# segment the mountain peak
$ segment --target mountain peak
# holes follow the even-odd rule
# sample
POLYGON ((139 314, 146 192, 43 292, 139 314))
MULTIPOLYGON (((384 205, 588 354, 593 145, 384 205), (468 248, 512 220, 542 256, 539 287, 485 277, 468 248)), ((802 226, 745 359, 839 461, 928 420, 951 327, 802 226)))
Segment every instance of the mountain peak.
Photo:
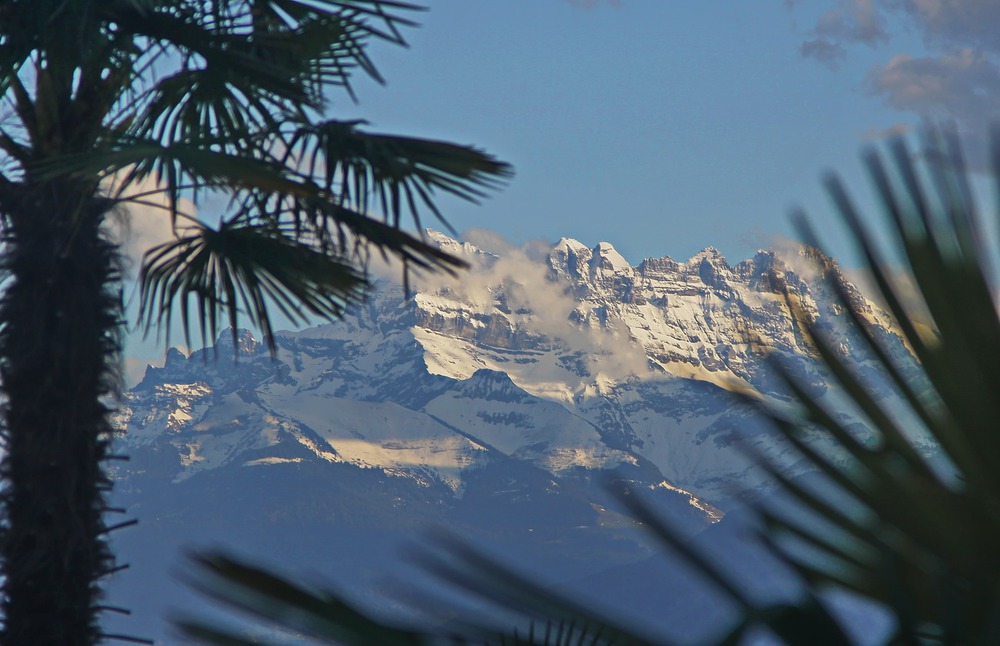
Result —
MULTIPOLYGON (((237 356, 251 356, 257 353, 261 346, 261 342, 256 339, 250 330, 244 328, 240 328, 235 331, 236 349, 237 356)), ((215 347, 227 353, 232 351, 233 347, 233 331, 230 326, 221 331, 215 343, 215 347)))
POLYGON ((553 247, 553 251, 561 251, 565 252, 570 251, 577 253, 581 251, 590 251, 588 247, 578 240, 572 238, 562 237, 553 247))
POLYGON ((599 242, 592 251, 592 256, 591 265, 593 269, 601 269, 615 273, 624 273, 631 272, 632 268, 630 264, 614 247, 611 243, 605 242, 599 242))
POLYGON ((470 378, 461 382, 458 390, 466 397, 475 397, 485 401, 498 400, 518 402, 528 400, 531 396, 515 384, 506 372, 482 368, 476 371, 470 378))
POLYGON ((423 232, 426 242, 437 247, 443 252, 459 256, 466 254, 484 253, 479 247, 467 242, 462 242, 455 239, 444 233, 426 227, 423 232))
POLYGON ((557 275, 567 273, 571 280, 583 279, 589 272, 589 265, 593 255, 591 250, 585 245, 575 239, 563 237, 554 245, 549 253, 549 266, 557 275))
POLYGON ((164 365, 166 367, 174 367, 181 364, 187 360, 187 355, 181 349, 172 346, 166 351, 164 365))
POLYGON ((704 260, 708 260, 709 262, 726 264, 726 260, 723 254, 717 249, 715 247, 709 246, 698 252, 688 260, 688 264, 698 263, 704 260))
POLYGON ((425 228, 423 231, 423 236, 428 242, 443 245, 458 244, 456 240, 444 233, 430 228, 425 228))

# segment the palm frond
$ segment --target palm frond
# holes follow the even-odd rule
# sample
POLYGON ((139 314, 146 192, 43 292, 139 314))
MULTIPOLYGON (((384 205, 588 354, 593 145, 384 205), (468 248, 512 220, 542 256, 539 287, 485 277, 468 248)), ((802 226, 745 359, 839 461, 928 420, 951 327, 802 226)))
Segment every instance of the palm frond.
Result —
POLYGON ((404 211, 408 210, 420 229, 419 210, 426 208, 440 221, 444 221, 433 200, 435 192, 441 191, 474 203, 484 197, 487 191, 499 188, 512 173, 512 166, 474 148, 440 141, 365 132, 358 127, 365 122, 328 120, 320 123, 303 125, 296 130, 288 141, 289 156, 296 157, 309 176, 320 179, 327 190, 337 190, 344 202, 363 212, 379 209, 398 227, 404 211))
POLYGON ((141 184, 148 180, 161 185, 171 210, 172 221, 176 222, 182 191, 197 201, 202 190, 217 189, 231 194, 300 195, 334 200, 333 196, 323 195, 320 188, 267 156, 266 151, 254 150, 253 142, 218 137, 167 144, 154 138, 115 132, 109 133, 99 150, 73 155, 68 154, 32 163, 29 169, 37 179, 73 176, 86 177, 119 175, 121 185, 141 184))
POLYGON ((182 186, 225 188, 243 202, 218 232, 201 225, 195 231, 148 253, 141 273, 142 317, 148 328, 154 322, 169 322, 175 310, 175 297, 186 335, 193 310, 187 298, 206 298, 197 308, 203 341, 216 335, 220 311, 226 310, 229 325, 235 325, 240 310, 267 338, 272 331, 267 309, 271 300, 291 322, 302 323, 309 319, 287 296, 299 295, 279 288, 260 291, 251 271, 256 261, 262 270, 270 252, 285 261, 295 249, 306 255, 303 260, 275 267, 280 282, 293 279, 282 271, 301 266, 314 274, 308 278, 319 286, 321 272, 337 278, 328 294, 338 306, 319 307, 310 295, 306 308, 311 315, 334 320, 343 310, 344 305, 360 296, 355 292, 364 282, 354 273, 345 273, 352 261, 365 265, 371 248, 401 261, 405 267, 451 271, 465 266, 465 262, 402 230, 396 223, 386 223, 344 206, 339 195, 317 185, 308 178, 276 160, 214 149, 214 141, 165 145, 153 139, 122 139, 120 144, 105 152, 62 158, 48 166, 35 166, 34 173, 60 175, 76 172, 83 176, 121 169, 122 184, 139 183, 151 176, 164 179, 164 191, 176 224, 182 186), (240 276, 227 277, 224 267, 244 267, 240 276), (230 292, 241 285, 249 288, 248 292, 230 292), (222 262, 223 254, 240 254, 222 262), (329 255, 326 268, 319 256, 329 255), (262 244, 274 245, 269 252, 262 244))
MULTIPOLYGON (((460 545, 460 552, 442 560, 435 556, 432 567, 444 576, 472 583, 472 592, 518 599, 518 607, 532 607, 532 617, 550 611, 544 620, 527 622, 521 629, 502 630, 487 621, 479 623, 471 619, 450 620, 437 628, 405 628, 385 620, 375 619, 355 607, 336 592, 301 585, 261 568, 221 554, 200 555, 194 559, 194 574, 187 583, 203 594, 245 614, 314 641, 348 646, 452 644, 458 645, 501 646, 652 646, 649 640, 608 619, 599 617, 520 578, 511 579, 511 574, 481 554, 457 543, 451 543, 448 549, 460 545), (495 586, 480 585, 485 575, 495 586), (539 601, 546 604, 544 609, 538 606, 539 601)), ((259 643, 241 635, 214 627, 193 617, 174 621, 184 635, 202 643, 224 646, 259 643)))
MULTIPOLYGON (((190 584, 207 596, 219 600, 248 614, 316 640, 325 640, 331 643, 354 645, 419 646, 433 642, 429 634, 394 626, 374 620, 333 593, 317 590, 296 584, 265 570, 221 555, 195 557, 196 575, 190 584)), ((221 646, 255 644, 259 641, 221 630, 191 619, 175 622, 185 636, 202 642, 221 646)))
MULTIPOLYGON (((25 262, 11 264, 4 301, 6 340, 41 330, 49 350, 79 359, 84 367, 70 375, 35 351, 18 354, 19 340, 4 346, 5 428, 3 524, 3 580, 3 643, 61 643, 103 640, 146 641, 98 631, 100 579, 115 571, 105 534, 123 525, 105 525, 107 479, 104 468, 111 429, 107 401, 120 328, 119 310, 100 299, 117 292, 116 247, 105 239, 103 224, 121 202, 143 203, 145 191, 118 190, 149 178, 164 191, 176 238, 149 251, 141 271, 140 316, 148 331, 157 323, 166 334, 172 319, 179 319, 187 341, 196 325, 206 346, 225 322, 235 331, 241 318, 261 331, 274 354, 273 309, 294 324, 334 319, 364 294, 366 261, 372 248, 412 266, 450 271, 465 264, 402 229, 398 210, 382 220, 372 218, 338 187, 301 171, 286 154, 288 137, 321 117, 330 85, 347 88, 357 72, 383 82, 366 48, 374 39, 404 45, 401 29, 415 25, 407 16, 421 7, 396 0, 35 0, 31 2, 0 2, 0 88, 10 108, 0 131, 0 226, 13 256, 25 262), (217 212, 193 216, 180 210, 182 199, 201 207, 208 191, 230 198, 217 212), (66 477, 56 481, 6 487, 23 473, 42 477, 53 468, 66 477), (41 296, 74 292, 74 285, 87 287, 90 295, 65 305, 41 296), (71 429, 76 448, 66 449, 66 429, 71 429), (58 502, 50 518, 33 512, 50 507, 58 502), (28 333, 10 333, 14 320, 28 333)), ((486 168, 489 157, 457 146, 446 155, 470 168, 447 167, 448 159, 426 164, 436 177, 423 183, 471 196, 472 187, 486 185, 480 174, 500 174, 501 164, 486 168)), ((228 643, 248 643, 207 629, 200 632, 228 643)), ((406 185, 408 180, 391 177, 373 188, 406 185)))
MULTIPOLYGON (((837 621, 812 593, 808 593, 803 601, 797 604, 784 603, 775 605, 765 605, 756 601, 732 580, 732 576, 673 529, 668 521, 658 517, 642 500, 637 491, 628 488, 616 492, 619 499, 635 518, 641 522, 664 547, 666 552, 679 554, 705 580, 722 593, 740 609, 741 618, 729 634, 721 643, 738 643, 745 633, 755 627, 766 626, 790 644, 807 644, 837 646, 848 643, 848 639, 837 621)), ((817 543, 824 543, 824 539, 816 538, 817 543)))
POLYGON ((297 236, 306 235, 315 240, 322 248, 333 247, 344 253, 355 248, 363 266, 370 247, 374 247, 384 259, 394 257, 402 262, 403 266, 432 271, 441 270, 449 273, 467 267, 467 263, 412 235, 397 227, 344 206, 324 193, 300 190, 297 194, 272 194, 248 193, 238 212, 238 217, 261 220, 276 226, 288 225, 297 236))
MULTIPOLYGON (((946 135, 933 131, 926 136, 922 165, 901 139, 890 143, 891 164, 873 150, 864 157, 902 256, 912 274, 921 302, 915 305, 903 301, 879 252, 842 185, 833 177, 826 182, 835 205, 852 230, 859 249, 908 346, 918 360, 904 373, 878 338, 864 332, 864 316, 847 298, 838 277, 828 270, 825 277, 897 392, 900 400, 891 409, 871 396, 858 377, 854 364, 833 352, 819 324, 802 316, 823 362, 874 434, 872 442, 858 443, 825 408, 790 376, 785 376, 804 413, 799 424, 824 431, 833 449, 856 458, 843 479, 827 469, 836 488, 849 488, 856 509, 827 510, 836 527, 849 530, 853 547, 868 556, 851 573, 823 568, 817 559, 792 554, 781 541, 792 538, 826 546, 835 553, 848 549, 846 542, 831 542, 820 527, 764 511, 775 550, 813 583, 846 587, 888 606, 899 619, 901 641, 938 636, 932 641, 980 643, 994 630, 995 595, 1000 586, 1000 559, 993 548, 1000 539, 1000 440, 995 427, 1000 415, 1000 330, 982 229, 956 144, 946 135), (929 324, 934 334, 921 331, 929 324)), ((816 507, 808 493, 785 482, 783 487, 796 501, 816 507)), ((822 469, 823 457, 797 441, 799 451, 822 469)), ((795 438, 799 427, 782 422, 786 437, 795 438)))
MULTIPOLYGON (((402 231, 403 222, 397 212, 385 222, 372 217, 354 205, 341 194, 317 183, 306 173, 301 173, 263 151, 256 155, 220 147, 235 145, 222 139, 214 139, 166 145, 152 138, 121 137, 106 150, 84 155, 68 156, 32 167, 39 176, 81 175, 121 173, 121 184, 140 183, 149 178, 161 179, 174 217, 183 186, 197 194, 198 189, 217 188, 229 191, 241 205, 234 218, 260 221, 279 228, 289 224, 296 235, 307 234, 321 243, 338 230, 340 247, 347 246, 347 234, 356 242, 371 244, 382 251, 421 268, 447 270, 464 267, 465 263, 402 231)), ((439 151, 434 161, 439 168, 432 171, 456 191, 465 191, 470 197, 483 195, 480 189, 496 187, 490 176, 504 177, 510 172, 508 165, 474 149, 437 142, 427 142, 439 151)), ((401 183, 433 185, 423 178, 412 178, 401 174, 387 180, 380 175, 375 177, 384 193, 386 184, 397 187, 401 183)), ((430 199, 427 191, 419 185, 417 189, 430 199)), ((400 207, 398 201, 389 205, 400 207)))
POLYGON ((262 332, 273 353, 275 348, 269 307, 274 306, 294 324, 307 323, 312 315, 327 320, 339 318, 345 307, 361 298, 367 281, 349 262, 281 230, 252 223, 229 221, 214 229, 200 224, 191 233, 147 251, 140 274, 140 318, 148 331, 154 323, 167 330, 177 308, 186 339, 189 344, 192 317, 199 327, 203 343, 216 338, 223 314, 235 337, 241 314, 262 332))
MULTIPOLYGON (((427 571, 441 580, 451 583, 457 590, 487 602, 491 608, 510 612, 543 626, 571 626, 579 633, 590 638, 602 646, 652 646, 656 642, 611 615, 577 602, 565 595, 554 591, 507 567, 461 540, 447 533, 441 532, 435 536, 432 546, 416 552, 416 561, 427 571)), ((451 625, 459 634, 471 641, 478 639, 491 643, 510 632, 496 627, 488 617, 473 614, 451 625)))
POLYGON ((256 92, 265 92, 286 103, 286 107, 308 106, 318 109, 324 104, 323 89, 332 85, 344 86, 352 95, 350 76, 356 68, 380 83, 384 81, 365 49, 367 39, 375 38, 405 45, 399 28, 415 25, 402 13, 421 9, 413 4, 375 0, 310 2, 291 0, 272 0, 268 2, 186 2, 150 9, 131 10, 117 2, 106 16, 129 33, 157 42, 169 43, 186 63, 212 73, 216 79, 227 75, 243 88, 256 86, 256 92))
POLYGON ((139 136, 148 136, 167 143, 198 141, 214 135, 226 141, 248 140, 254 133, 270 128, 275 128, 288 110, 286 96, 276 96, 273 89, 263 87, 261 83, 246 84, 229 68, 210 68, 181 70, 160 80, 150 92, 146 105, 132 129, 139 136))
MULTIPOLYGON (((309 78, 314 66, 311 59, 315 54, 307 50, 310 40, 298 41, 296 30, 268 33, 251 40, 242 35, 208 28, 193 17, 163 15, 158 13, 125 23, 127 28, 155 41, 169 42, 186 57, 192 57, 191 62, 180 69, 179 73, 201 72, 197 80, 204 84, 231 84, 243 88, 253 88, 256 93, 264 93, 287 105, 304 103, 318 108, 322 99, 313 93, 313 79, 309 78)), ((351 64, 343 59, 349 56, 348 52, 330 51, 322 64, 339 70, 339 75, 344 77, 351 64)), ((330 40, 330 47, 350 38, 350 22, 341 25, 329 25, 324 35, 330 40)), ((173 76, 164 77, 155 85, 162 95, 168 83, 177 83, 173 76)), ((325 72, 322 81, 330 77, 328 70, 321 68, 317 72, 325 72)))

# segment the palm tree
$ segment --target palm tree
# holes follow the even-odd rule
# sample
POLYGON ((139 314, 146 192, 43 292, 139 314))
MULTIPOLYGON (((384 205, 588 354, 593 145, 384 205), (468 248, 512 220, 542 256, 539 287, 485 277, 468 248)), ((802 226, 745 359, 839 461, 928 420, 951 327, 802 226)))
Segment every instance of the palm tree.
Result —
MULTIPOLYGON (((955 135, 931 131, 918 159, 901 138, 888 145, 889 159, 873 148, 864 157, 898 254, 916 294, 906 298, 904 287, 838 179, 831 175, 826 182, 833 202, 848 226, 878 290, 914 360, 902 364, 873 331, 826 254, 814 253, 830 287, 852 322, 853 331, 871 353, 864 370, 839 354, 823 323, 800 309, 794 313, 814 342, 817 357, 841 395, 834 410, 774 360, 797 405, 778 408, 750 395, 746 403, 761 409, 824 484, 787 478, 778 464, 756 455, 794 508, 756 504, 763 544, 802 579, 800 601, 766 606, 742 592, 731 575, 641 504, 636 494, 621 499, 669 550, 678 552, 742 612, 742 617, 717 644, 739 644, 749 630, 762 627, 791 645, 851 644, 849 633, 821 599, 830 589, 857 595, 890 612, 895 624, 885 644, 994 644, 1000 641, 1000 458, 1000 317, 995 295, 997 251, 987 243, 989 230, 979 214, 955 135), (872 367, 898 396, 895 402, 875 398, 870 391, 872 367), (818 431, 830 441, 822 445, 809 441, 818 431), (863 428, 843 417, 849 408, 863 428)), ((350 644, 510 643, 515 644, 650 644, 649 639, 594 609, 583 608, 508 571, 461 544, 449 542, 429 554, 431 569, 467 591, 535 620, 541 628, 531 633, 505 634, 475 617, 449 627, 453 634, 403 628, 371 619, 329 592, 287 582, 252 565, 217 554, 200 556, 195 582, 203 592, 240 610, 323 641, 350 644)), ((192 622, 181 624, 187 634, 211 644, 252 643, 213 627, 192 622)), ((1000 135, 993 140, 994 176, 1000 194, 1000 135)), ((802 224, 805 240, 818 248, 807 226, 802 224)))
POLYGON ((353 70, 382 80, 364 49, 372 39, 401 44, 413 5, 389 0, 7 0, 0 2, 0 84, 6 107, 0 122, 0 214, 5 282, 0 303, 0 375, 4 399, 0 561, 3 625, 0 641, 8 646, 93 644, 104 639, 99 626, 101 578, 117 568, 108 546, 107 461, 112 430, 108 413, 119 384, 123 316, 119 249, 107 233, 107 218, 143 197, 125 189, 146 180, 159 182, 170 206, 163 213, 175 224, 176 239, 148 253, 141 270, 141 305, 147 327, 179 315, 186 335, 193 324, 214 337, 222 320, 235 328, 240 314, 271 339, 270 305, 297 323, 311 316, 332 319, 361 294, 366 281, 361 266, 370 247, 401 259, 406 266, 452 269, 461 263, 400 229, 423 209, 439 217, 433 201, 437 190, 475 201, 509 174, 509 166, 475 149, 441 142, 369 133, 363 123, 326 120, 324 92, 332 86, 347 88, 353 70), (182 198, 198 200, 209 194, 228 195, 229 205, 215 226, 184 213, 182 198))

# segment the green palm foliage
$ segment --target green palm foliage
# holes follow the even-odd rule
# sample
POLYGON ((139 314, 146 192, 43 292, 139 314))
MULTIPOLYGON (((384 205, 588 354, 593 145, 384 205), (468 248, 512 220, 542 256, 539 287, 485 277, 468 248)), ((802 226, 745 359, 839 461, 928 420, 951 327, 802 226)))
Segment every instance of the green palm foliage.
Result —
MULTIPOLYGON (((889 146, 890 162, 873 150, 864 159, 919 298, 907 298, 837 178, 827 180, 830 195, 849 227, 878 289, 921 369, 916 377, 892 362, 856 311, 847 307, 855 325, 906 408, 891 408, 875 399, 852 365, 839 358, 814 321, 808 326, 818 353, 871 432, 863 438, 846 427, 834 411, 805 394, 793 378, 787 380, 802 407, 794 420, 772 414, 788 438, 841 496, 823 496, 787 480, 771 467, 784 488, 825 522, 826 529, 780 513, 763 512, 778 553, 813 585, 834 585, 889 606, 898 622, 895 643, 991 644, 1000 639, 1000 563, 995 548, 1000 536, 1000 442, 996 432, 1000 403, 995 396, 1000 380, 1000 327, 994 295, 996 256, 976 207, 956 138, 935 133, 926 136, 925 162, 919 165, 901 139, 889 146), (801 428, 820 427, 849 458, 845 468, 801 441, 801 428), (806 558, 779 542, 787 536, 815 548, 817 554, 806 558)), ((828 272, 843 305, 847 302, 844 287, 828 272)), ((999 139, 992 147, 1000 161, 999 139)))
MULTIPOLYGON (((889 612, 895 622, 886 644, 994 644, 1000 642, 1000 497, 1000 322, 995 295, 997 283, 996 222, 980 217, 955 135, 930 132, 918 157, 900 140, 891 141, 885 152, 870 150, 863 157, 884 212, 893 255, 887 256, 835 175, 825 184, 914 360, 900 365, 853 304, 839 274, 824 260, 819 266, 871 358, 896 398, 875 397, 870 374, 838 353, 824 323, 798 308, 795 313, 841 397, 818 399, 775 359, 773 368, 785 377, 794 405, 777 407, 759 398, 745 397, 775 423, 783 438, 818 475, 809 482, 785 476, 781 465, 756 455, 791 505, 756 504, 764 545, 801 578, 804 589, 797 602, 763 607, 740 591, 732 576, 642 505, 635 494, 621 498, 668 550, 681 554, 705 579, 742 609, 742 618, 717 644, 739 644, 751 629, 765 629, 789 645, 850 644, 850 638, 822 598, 831 589, 852 593, 889 612), (909 275, 915 294, 898 278, 909 275), (818 431, 825 441, 812 441, 818 431)), ((578 643, 648 643, 645 638, 601 615, 538 588, 462 545, 447 542, 426 561, 431 569, 462 589, 551 628, 515 643, 554 644, 552 627, 569 626, 578 643)), ((307 632, 320 620, 333 628, 311 634, 348 644, 369 644, 382 639, 373 627, 326 592, 298 589, 298 598, 260 580, 273 575, 224 557, 210 556, 201 560, 199 585, 212 596, 269 620, 307 632)), ((471 620, 469 625, 451 625, 457 642, 503 643, 497 632, 471 620)), ((249 643, 187 623, 187 633, 215 644, 249 643)), ((385 642, 428 643, 443 636, 430 633, 397 632, 385 642)), ((994 179, 1000 178, 1000 138, 993 143, 994 179)), ((803 224, 804 237, 815 246, 815 238, 803 224)))
POLYGON ((119 388, 122 307, 119 251, 104 225, 116 211, 148 196, 129 193, 129 187, 146 181, 161 186, 177 238, 149 252, 141 269, 141 313, 147 327, 179 317, 185 332, 196 326, 204 338, 243 315, 271 338, 271 307, 298 323, 310 317, 333 318, 361 294, 366 282, 361 268, 372 249, 420 268, 451 270, 462 263, 400 229, 427 211, 436 217, 435 196, 444 193, 475 202, 510 174, 509 166, 470 147, 369 132, 361 122, 337 122, 324 117, 327 89, 338 86, 350 93, 353 72, 382 81, 365 48, 373 39, 404 45, 401 29, 411 27, 414 5, 388 0, 0 0, 0 85, 5 107, 0 123, 0 228, 3 238, 4 289, 0 298, 0 373, 4 398, 0 552, 2 643, 62 646, 100 642, 100 602, 99 579, 117 567, 108 548, 105 494, 110 485, 102 463, 109 458, 109 403, 119 388), (229 200, 216 222, 194 218, 182 205, 210 196, 229 200))

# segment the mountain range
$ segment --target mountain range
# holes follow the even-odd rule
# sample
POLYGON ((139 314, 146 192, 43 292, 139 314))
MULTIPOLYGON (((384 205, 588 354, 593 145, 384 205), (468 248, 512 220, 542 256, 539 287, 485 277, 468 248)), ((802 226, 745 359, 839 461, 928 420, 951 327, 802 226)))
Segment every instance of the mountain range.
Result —
MULTIPOLYGON (((214 346, 188 354, 171 348, 162 367, 151 367, 119 405, 120 451, 131 459, 115 468, 117 498, 141 523, 116 539, 116 548, 134 567, 115 582, 110 593, 131 598, 145 630, 162 637, 164 608, 197 608, 175 575, 186 567, 176 555, 180 548, 220 546, 307 576, 329 578, 378 611, 406 611, 389 593, 400 585, 398 546, 432 526, 442 526, 557 585, 589 580, 591 591, 652 554, 637 524, 624 515, 614 492, 627 487, 694 540, 727 535, 725 513, 739 509, 746 497, 767 495, 768 478, 746 455, 763 452, 784 463, 790 476, 801 476, 794 452, 733 392, 755 392, 776 407, 795 411, 782 375, 790 375, 863 432, 816 360, 801 318, 815 319, 838 352, 853 360, 872 391, 885 398, 893 396, 858 344, 821 271, 840 272, 833 262, 808 248, 784 258, 766 250, 733 266, 711 247, 684 261, 650 257, 634 268, 607 242, 590 247, 568 238, 551 245, 471 244, 428 230, 427 238, 470 264, 459 275, 417 275, 405 291, 390 268, 366 301, 339 322, 275 335, 276 354, 246 331, 223 334, 214 346)), ((848 284, 848 298, 902 365, 910 356, 881 309, 848 284)), ((684 628, 675 637, 701 633, 684 628)))

